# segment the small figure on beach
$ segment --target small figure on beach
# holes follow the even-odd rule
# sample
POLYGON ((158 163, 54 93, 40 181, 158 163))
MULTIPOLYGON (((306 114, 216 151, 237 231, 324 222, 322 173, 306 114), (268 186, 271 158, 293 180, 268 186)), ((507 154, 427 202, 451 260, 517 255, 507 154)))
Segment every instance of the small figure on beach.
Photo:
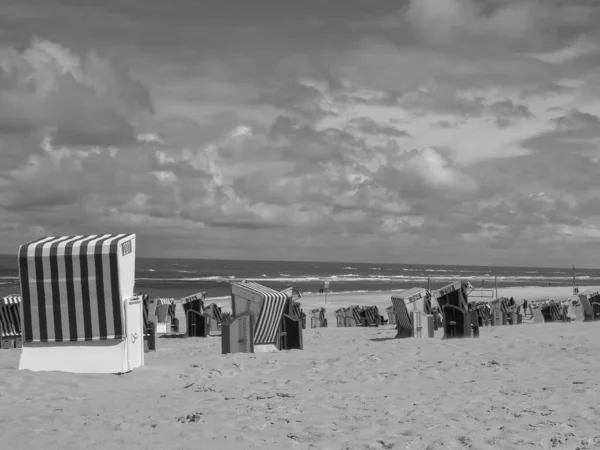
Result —
POLYGON ((515 301, 513 297, 512 296, 509 300, 509 306, 515 306, 515 301))
POLYGON ((523 304, 524 315, 525 315, 527 311, 528 303, 526 299, 524 299, 523 304))

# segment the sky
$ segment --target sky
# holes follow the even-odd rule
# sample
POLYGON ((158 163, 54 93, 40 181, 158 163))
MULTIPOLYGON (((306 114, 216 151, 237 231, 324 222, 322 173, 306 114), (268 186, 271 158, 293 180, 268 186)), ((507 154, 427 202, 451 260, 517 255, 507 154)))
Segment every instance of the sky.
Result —
POLYGON ((600 3, 596 0, 304 0, 298 3, 278 0, 180 0, 170 3, 154 0, 59 1, 20 0, 0 2, 0 253, 16 254, 19 245, 40 236, 136 232, 138 257, 161 257, 294 260, 483 265, 598 267, 600 242, 600 3))

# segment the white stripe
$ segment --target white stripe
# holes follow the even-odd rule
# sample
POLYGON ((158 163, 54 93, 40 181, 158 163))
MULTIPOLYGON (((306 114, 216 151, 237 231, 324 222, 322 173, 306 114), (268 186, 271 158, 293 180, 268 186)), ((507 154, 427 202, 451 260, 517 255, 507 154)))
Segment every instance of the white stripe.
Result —
POLYGON ((57 249, 58 263, 59 288, 60 296, 63 301, 61 301, 61 321, 64 341, 70 340, 69 315, 73 313, 69 309, 67 291, 67 282, 73 282, 66 279, 66 264, 64 256, 66 244, 78 240, 82 236, 76 236, 72 238, 60 243, 57 249))
POLYGON ((54 340, 56 336, 55 323, 54 324, 55 316, 53 293, 52 287, 53 287, 51 272, 50 255, 50 247, 54 244, 66 240, 66 237, 58 237, 51 241, 44 243, 42 247, 42 254, 41 259, 43 267, 43 276, 45 300, 46 324, 48 340, 54 340))
POLYGON ((89 242, 98 235, 91 235, 89 236, 82 236, 80 240, 76 241, 73 245, 72 251, 73 271, 73 282, 75 293, 75 311, 70 313, 76 315, 77 331, 78 336, 84 336, 85 329, 84 328, 83 299, 82 295, 83 289, 83 281, 81 273, 81 263, 82 257, 81 253, 82 251, 81 247, 83 243, 89 242))
POLYGON ((108 235, 106 234, 95 238, 90 241, 89 242, 87 250, 88 276, 89 295, 91 318, 91 336, 99 336, 100 332, 99 326, 98 303, 98 294, 96 286, 96 278, 97 278, 95 266, 95 257, 96 253, 95 248, 96 243, 108 235))
MULTIPOLYGON (((50 241, 54 238, 50 237, 31 245, 27 249, 27 263, 29 280, 28 281, 30 293, 30 309, 31 313, 30 318, 32 329, 32 338, 34 339, 40 340, 40 327, 38 311, 39 309, 39 299, 36 281, 38 276, 36 271, 35 262, 35 251, 38 246, 50 241)), ((25 315, 21 319, 23 323, 25 315)))

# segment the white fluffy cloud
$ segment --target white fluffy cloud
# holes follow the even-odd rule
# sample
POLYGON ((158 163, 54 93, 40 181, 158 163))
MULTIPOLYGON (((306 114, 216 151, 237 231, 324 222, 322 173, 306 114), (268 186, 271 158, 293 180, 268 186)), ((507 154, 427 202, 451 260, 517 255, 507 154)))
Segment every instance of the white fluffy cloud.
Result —
POLYGON ((6 38, 0 57, 0 251, 13 252, 15 243, 39 234, 133 231, 139 234, 142 254, 167 256, 332 259, 451 263, 564 264, 566 256, 580 251, 582 261, 591 261, 600 223, 597 170, 600 159, 600 102, 596 101, 598 90, 598 7, 585 3, 517 1, 419 0, 399 9, 396 2, 383 2, 375 13, 358 0, 348 2, 344 11, 314 10, 311 2, 296 5, 293 21, 285 10, 271 9, 270 35, 260 32, 264 1, 244 10, 235 28, 202 28, 213 34, 208 40, 187 17, 199 17, 193 3, 171 12, 174 26, 154 13, 164 7, 153 1, 122 9, 110 0, 94 20, 74 7, 63 7, 59 16, 50 2, 44 6, 48 21, 55 23, 78 16, 89 32, 82 36, 73 28, 59 27, 53 41, 31 36, 27 19, 15 16, 20 32, 6 38), (311 18, 318 13, 324 29, 311 18))

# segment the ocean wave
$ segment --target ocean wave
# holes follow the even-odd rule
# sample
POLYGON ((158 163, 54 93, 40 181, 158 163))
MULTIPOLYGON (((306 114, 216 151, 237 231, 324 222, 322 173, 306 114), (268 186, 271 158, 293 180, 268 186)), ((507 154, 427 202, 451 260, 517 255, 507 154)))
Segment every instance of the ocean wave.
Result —
MULTIPOLYGON (((545 276, 499 276, 495 277, 490 275, 485 276, 452 274, 436 276, 387 275, 375 275, 363 276, 353 274, 349 275, 317 276, 289 277, 268 277, 265 275, 262 277, 237 277, 233 276, 225 277, 216 276, 202 277, 170 278, 151 278, 137 277, 136 280, 145 281, 204 281, 225 282, 246 280, 259 282, 306 283, 322 282, 326 281, 335 282, 400 282, 417 281, 421 282, 429 280, 432 281, 440 281, 457 280, 457 279, 493 282, 495 278, 499 281, 517 281, 521 282, 530 281, 570 281, 571 277, 545 276)), ((600 280, 600 277, 580 276, 576 280, 600 280)))

